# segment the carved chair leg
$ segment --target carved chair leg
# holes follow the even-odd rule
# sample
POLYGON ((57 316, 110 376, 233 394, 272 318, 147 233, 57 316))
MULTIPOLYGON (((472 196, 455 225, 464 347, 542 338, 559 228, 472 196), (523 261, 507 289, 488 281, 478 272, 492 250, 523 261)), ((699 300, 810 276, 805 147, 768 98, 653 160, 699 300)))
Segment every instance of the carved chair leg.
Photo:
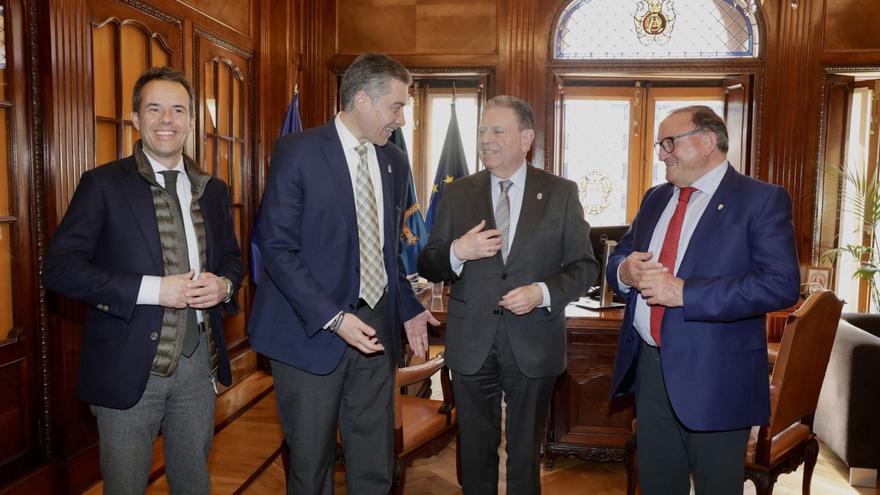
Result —
POLYGON ((756 495, 772 495, 775 481, 768 473, 749 471, 746 474, 746 479, 751 480, 756 488, 756 495))
POLYGON ((810 491, 811 479, 817 460, 819 448, 818 441, 814 438, 806 445, 805 450, 804 471, 803 476, 802 495, 810 495, 810 491))

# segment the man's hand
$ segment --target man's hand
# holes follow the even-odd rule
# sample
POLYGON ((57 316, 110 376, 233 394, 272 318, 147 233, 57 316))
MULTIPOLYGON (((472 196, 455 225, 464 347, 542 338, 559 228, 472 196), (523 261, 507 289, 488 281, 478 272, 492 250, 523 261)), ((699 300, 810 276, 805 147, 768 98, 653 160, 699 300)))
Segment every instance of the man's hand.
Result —
POLYGON ((186 286, 186 301, 189 307, 200 309, 206 309, 214 306, 225 300, 227 289, 226 283, 219 277, 209 272, 201 272, 198 278, 189 282, 186 286))
POLYGON ((634 251, 628 255, 620 266, 619 273, 621 281, 627 285, 634 288, 640 292, 642 291, 642 281, 644 277, 653 274, 661 274, 669 271, 665 266, 658 262, 650 261, 654 253, 634 251))
POLYGON ((668 307, 678 307, 683 306, 683 294, 684 280, 673 276, 667 272, 655 272, 643 276, 641 280, 641 288, 640 293, 648 305, 660 305, 668 307))
POLYGON ((342 317, 343 319, 336 333, 347 343, 361 352, 365 354, 371 354, 384 351, 384 347, 377 338, 375 329, 366 324, 355 315, 351 313, 344 313, 342 317))
POLYGON ((425 356, 428 349, 428 345, 427 324, 429 323, 433 326, 439 326, 440 322, 434 318, 430 311, 426 310, 404 323, 404 326, 409 344, 415 356, 425 356))
POLYGON ((182 309, 187 307, 187 299, 186 294, 187 284, 190 283, 195 271, 191 269, 189 272, 180 274, 164 276, 160 278, 159 305, 165 307, 182 309))
POLYGON ((543 302, 543 293, 540 286, 531 283, 530 285, 522 286, 512 290, 505 294, 499 304, 500 306, 517 315, 523 315, 528 313, 543 302))
POLYGON ((482 230, 486 224, 486 220, 482 220, 478 224, 453 243, 453 248, 455 256, 460 260, 475 260, 493 256, 501 249, 501 233, 498 229, 482 230))

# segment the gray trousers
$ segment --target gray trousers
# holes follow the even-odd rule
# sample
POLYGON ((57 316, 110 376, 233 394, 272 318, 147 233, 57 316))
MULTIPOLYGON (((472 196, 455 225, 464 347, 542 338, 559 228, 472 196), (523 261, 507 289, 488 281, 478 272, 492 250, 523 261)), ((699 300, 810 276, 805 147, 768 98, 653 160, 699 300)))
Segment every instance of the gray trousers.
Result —
POLYGON ((347 493, 358 495, 388 495, 393 479, 393 436, 394 420, 393 393, 395 362, 391 355, 387 295, 371 310, 366 306, 355 313, 359 318, 376 330, 380 341, 387 348, 384 353, 365 355, 348 346, 336 370, 327 375, 316 375, 277 361, 271 361, 280 420, 290 452, 287 494, 331 495, 333 491, 333 467, 335 459, 337 423, 341 434, 346 473, 347 493))
POLYGON ((687 495, 690 490, 690 477, 692 473, 697 495, 730 495, 743 493, 745 452, 750 429, 722 431, 691 431, 678 420, 669 401, 661 368, 661 351, 642 342, 640 347, 636 375, 636 408, 638 420, 637 435, 639 485, 643 495, 687 495))
POLYGON ((192 494, 207 495, 211 490, 210 478, 207 461, 214 432, 214 414, 216 398, 209 368, 207 335, 203 332, 200 344, 191 357, 181 356, 177 369, 170 377, 150 376, 143 395, 133 407, 123 410, 91 406, 98 423, 101 471, 104 479, 104 493, 110 495, 142 495, 146 489, 152 461, 153 444, 161 427, 163 435, 165 467, 171 491, 174 495, 192 494))
POLYGON ((498 495, 499 461, 498 451, 501 435, 501 407, 502 393, 506 406, 505 432, 507 459, 506 467, 507 481, 507 493, 511 495, 532 495, 540 493, 540 448, 543 443, 551 396, 556 377, 528 378, 519 370, 510 347, 506 329, 499 328, 489 355, 480 370, 473 375, 453 374, 453 385, 458 415, 463 492, 467 495, 498 495))

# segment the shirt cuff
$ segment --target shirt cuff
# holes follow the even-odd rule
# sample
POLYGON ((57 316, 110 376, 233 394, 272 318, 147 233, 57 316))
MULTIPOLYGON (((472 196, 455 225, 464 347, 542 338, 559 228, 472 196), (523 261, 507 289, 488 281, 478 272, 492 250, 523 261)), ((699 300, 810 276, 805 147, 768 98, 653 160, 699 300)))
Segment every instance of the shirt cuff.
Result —
POLYGON ((331 319, 325 323, 325 324, 322 328, 326 330, 329 330, 331 325, 342 312, 341 310, 332 316, 331 319))
POLYGON ((551 303, 549 290, 545 282, 536 282, 535 285, 539 286, 543 294, 543 298, 542 302, 538 307, 542 308, 546 308, 550 309, 550 305, 551 303))
POLYGON ((455 255, 454 250, 454 245, 457 240, 452 242, 450 246, 450 263, 452 271, 458 276, 460 276, 464 266, 465 261, 461 260, 455 255))
POLYGON ((616 274, 617 278, 618 286, 621 292, 626 293, 630 291, 631 287, 622 281, 622 279, 620 276, 620 267, 622 266, 622 262, 621 264, 617 266, 617 270, 616 274))
POLYGON ((136 303, 138 305, 160 305, 160 301, 161 277, 144 275, 141 282, 136 303))

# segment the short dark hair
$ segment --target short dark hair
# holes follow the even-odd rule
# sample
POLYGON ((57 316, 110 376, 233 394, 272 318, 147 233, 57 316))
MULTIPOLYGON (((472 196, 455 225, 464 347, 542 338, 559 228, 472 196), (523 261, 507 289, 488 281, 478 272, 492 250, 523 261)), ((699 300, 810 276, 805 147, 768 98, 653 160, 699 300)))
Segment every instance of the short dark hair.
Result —
POLYGON ((142 102, 142 92, 146 84, 154 80, 159 80, 176 82, 185 87, 189 97, 189 112, 191 116, 195 114, 195 100, 193 87, 182 72, 166 66, 164 67, 151 67, 141 74, 134 86, 132 98, 132 108, 133 112, 138 113, 142 102))
POLYGON ((500 107, 512 109, 518 118, 520 130, 534 129, 534 113, 530 105, 525 101, 517 97, 509 95, 500 95, 492 98, 486 102, 484 110, 494 107, 500 107))
POLYGON ((355 93, 363 89, 373 100, 390 93, 390 80, 395 79, 404 83, 408 86, 412 84, 412 76, 404 66, 392 58, 380 53, 369 52, 363 54, 356 58, 346 71, 341 82, 340 93, 341 102, 345 111, 352 111, 355 93))
POLYGON ((729 139, 726 125, 723 119, 707 106, 703 105, 694 105, 676 109, 669 114, 690 113, 692 123, 697 130, 714 133, 717 138, 717 148, 725 154, 729 148, 729 139))

